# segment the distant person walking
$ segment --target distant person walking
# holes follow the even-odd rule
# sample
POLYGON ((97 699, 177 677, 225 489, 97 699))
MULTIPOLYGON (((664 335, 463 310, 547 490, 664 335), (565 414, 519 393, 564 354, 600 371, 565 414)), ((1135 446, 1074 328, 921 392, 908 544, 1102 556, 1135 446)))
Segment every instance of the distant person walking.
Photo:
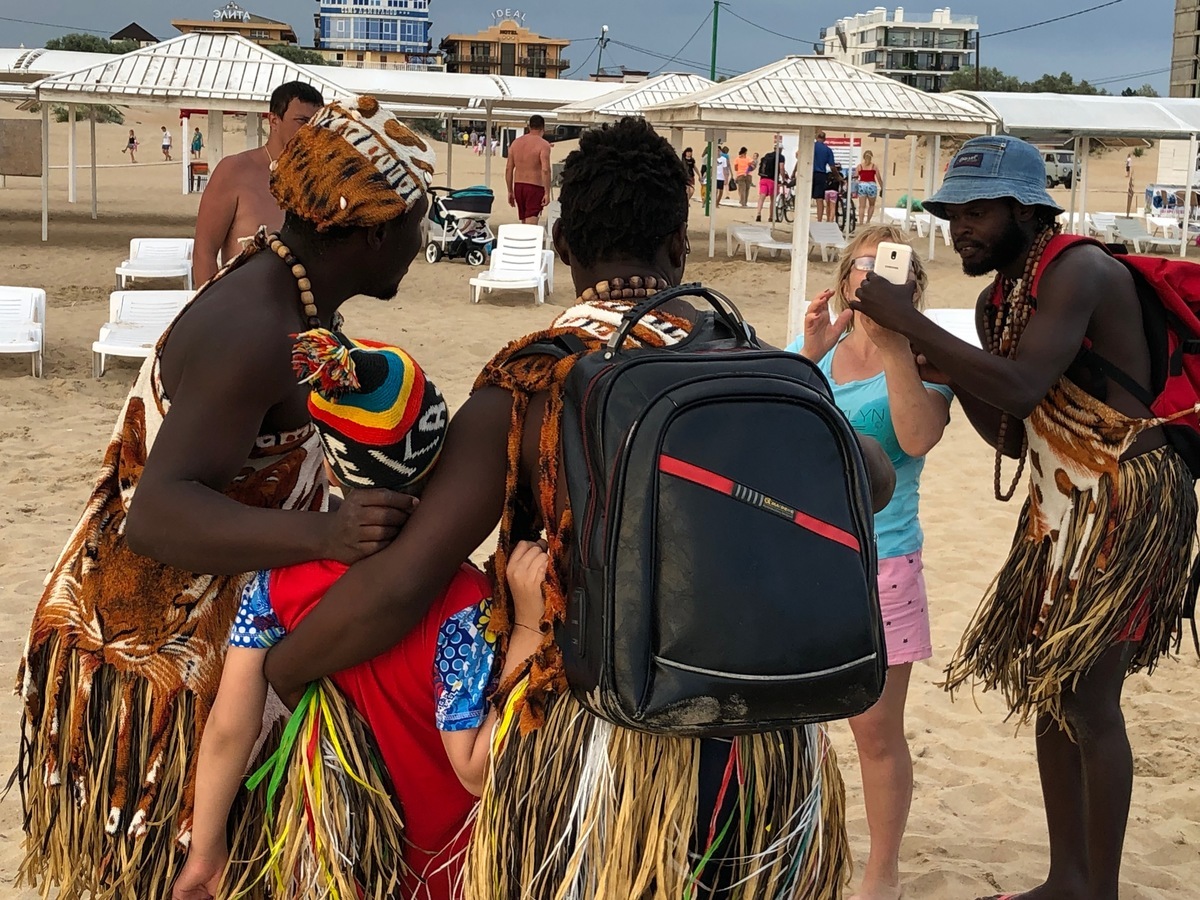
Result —
POLYGON ((718 148, 715 173, 717 193, 716 192, 715 205, 719 206, 724 196, 725 188, 727 183, 731 183, 730 177, 731 173, 730 162, 728 155, 728 148, 718 148))
POLYGON ((858 219, 860 226, 869 224, 873 216, 880 191, 881 179, 878 171, 873 164, 873 153, 868 150, 863 153, 861 163, 857 168, 856 177, 856 189, 858 198, 859 212, 858 219))
POLYGON ((193 134, 191 144, 191 152, 194 159, 199 159, 204 146, 203 136, 199 127, 196 127, 193 134))
POLYGON ((744 208, 748 206, 749 192, 752 182, 753 161, 748 155, 748 148, 742 147, 733 162, 733 166, 738 193, 740 207, 744 208))
POLYGON ((172 137, 171 133, 166 126, 161 126, 161 148, 165 161, 172 161, 172 137))
POLYGON ((826 145, 826 133, 822 131, 817 134, 814 146, 813 175, 811 198, 816 201, 817 222, 824 221, 825 214, 827 207, 826 196, 828 173, 836 167, 836 161, 832 149, 826 145))
POLYGON ((1132 162, 1133 158, 1131 153, 1127 155, 1125 162, 1125 169, 1127 177, 1131 176, 1132 162))
POLYGON ((682 152, 682 158, 687 174, 687 179, 686 188, 689 201, 694 197, 697 175, 696 163, 694 158, 693 149, 689 147, 682 152))
POLYGON ((756 217, 756 221, 761 222, 763 207, 768 199, 776 195, 776 179, 780 165, 781 153, 777 147, 761 158, 758 165, 759 177, 759 196, 756 217))
POLYGON ((136 151, 138 147, 138 142, 134 130, 130 129, 126 147, 122 150, 123 154, 128 152, 131 162, 136 163, 136 151))
POLYGON ((509 148, 506 175, 509 205, 516 208, 521 222, 527 224, 536 224, 544 207, 551 201, 551 146, 544 136, 545 122, 541 115, 533 115, 530 119, 527 133, 513 142, 509 148))

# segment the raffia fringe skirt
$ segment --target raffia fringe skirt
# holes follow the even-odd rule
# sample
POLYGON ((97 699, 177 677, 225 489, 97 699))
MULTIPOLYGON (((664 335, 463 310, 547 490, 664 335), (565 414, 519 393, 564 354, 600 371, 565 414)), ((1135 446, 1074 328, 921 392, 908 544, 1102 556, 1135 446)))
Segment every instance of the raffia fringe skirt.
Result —
POLYGON ((947 671, 945 687, 952 693, 970 682, 1002 691, 1013 716, 1022 724, 1046 714, 1068 731, 1061 701, 1108 649, 1128 635, 1131 624, 1145 624, 1145 632, 1130 663, 1130 671, 1152 671, 1160 658, 1178 648, 1196 532, 1197 502, 1192 476, 1179 456, 1168 446, 1120 463, 1118 508, 1114 508, 1111 490, 1078 495, 1073 522, 1084 523, 1094 503, 1095 521, 1107 527, 1079 528, 1038 541, 1030 538, 1030 503, 1026 500, 1008 558, 976 612, 947 671), (1069 574, 1057 576, 1047 595, 1056 543, 1067 542, 1061 558, 1081 560, 1069 574))

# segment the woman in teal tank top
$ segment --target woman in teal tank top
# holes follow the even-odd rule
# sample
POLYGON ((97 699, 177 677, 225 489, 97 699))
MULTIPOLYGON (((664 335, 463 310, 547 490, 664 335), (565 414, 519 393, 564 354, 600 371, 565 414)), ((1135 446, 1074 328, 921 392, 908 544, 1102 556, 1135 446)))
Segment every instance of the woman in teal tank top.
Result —
MULTIPOLYGON (((889 225, 861 229, 843 252, 835 290, 825 292, 812 302, 804 319, 804 334, 787 348, 816 362, 831 384, 835 401, 857 431, 881 442, 896 470, 896 488, 891 503, 874 518, 879 565, 879 596, 884 619, 889 666, 884 694, 874 707, 849 721, 859 752, 871 848, 857 900, 900 900, 899 851, 912 799, 913 765, 904 730, 904 710, 913 662, 933 656, 921 553, 923 538, 918 516, 920 476, 925 456, 942 437, 953 395, 948 387, 922 382, 908 340, 847 309, 847 301, 873 268, 877 246, 883 241, 906 243, 903 234, 889 225)), ((927 278, 919 258, 913 256, 914 303, 921 307, 927 278)))

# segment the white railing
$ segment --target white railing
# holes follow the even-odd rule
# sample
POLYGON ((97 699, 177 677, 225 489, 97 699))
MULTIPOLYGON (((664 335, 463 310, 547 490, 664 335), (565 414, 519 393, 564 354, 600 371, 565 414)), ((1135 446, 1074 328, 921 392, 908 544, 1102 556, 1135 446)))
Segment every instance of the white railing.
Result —
POLYGON ((395 71, 446 71, 446 66, 441 64, 397 63, 349 60, 336 61, 344 68, 395 71))

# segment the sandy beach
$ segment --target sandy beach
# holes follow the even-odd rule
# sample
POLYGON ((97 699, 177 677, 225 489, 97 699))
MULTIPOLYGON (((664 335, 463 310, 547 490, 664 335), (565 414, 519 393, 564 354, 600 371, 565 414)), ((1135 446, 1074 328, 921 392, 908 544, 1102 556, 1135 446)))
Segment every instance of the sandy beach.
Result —
MULTIPOLYGON (((159 163, 158 126, 179 127, 160 113, 130 110, 125 126, 99 126, 100 219, 89 219, 87 169, 79 170, 79 204, 68 204, 64 169, 52 173, 50 242, 40 242, 40 192, 37 180, 11 178, 0 192, 0 284, 41 286, 49 296, 45 378, 30 378, 27 357, 0 358, 0 527, 0 773, 1 785, 17 761, 20 703, 10 692, 41 583, 76 521, 137 363, 114 359, 102 381, 92 378, 90 346, 106 317, 114 270, 134 237, 191 236, 200 195, 181 196, 179 164, 159 163), (135 167, 119 152, 130 126, 144 141, 135 167)), ((969 618, 1008 548, 1019 506, 992 500, 992 454, 956 409, 945 439, 930 455, 923 482, 926 571, 933 615, 935 657, 914 668, 907 729, 916 763, 916 793, 901 862, 909 899, 958 900, 1032 887, 1044 877, 1048 858, 1031 729, 1016 734, 997 695, 960 696, 954 703, 936 684, 969 618)), ((1200 895, 1200 668, 1188 634, 1178 659, 1128 681, 1124 706, 1135 756, 1136 779, 1123 868, 1123 900, 1190 900, 1200 895)), ((534 307, 530 292, 496 293, 473 306, 467 285, 473 271, 460 260, 431 265, 418 258, 394 303, 353 299, 345 308, 348 333, 398 342, 418 358, 457 408, 484 362, 509 339, 544 326, 575 298, 566 269, 559 265, 555 292, 544 307, 534 307)), ((702 281, 731 296, 768 343, 786 342, 788 258, 726 259, 723 227, 734 221, 753 221, 753 211, 724 206, 718 213, 717 257, 707 258, 707 221, 694 203, 688 279, 702 281)), ((985 282, 963 276, 953 252, 939 241, 931 272, 930 306, 969 307, 985 282)), ((22 841, 20 799, 15 788, 0 804, 0 898, 34 898, 12 886, 22 841)), ((868 844, 856 756, 848 727, 832 726, 847 783, 851 838, 856 859, 864 862, 868 844)), ((1125 210, 1124 149, 1093 158, 1089 210, 1125 210)), ((905 192, 907 141, 893 141, 885 178, 890 198, 905 192)), ((483 160, 461 149, 453 155, 456 187, 482 182, 483 160)), ((502 194, 504 159, 495 159, 492 185, 499 193, 492 225, 516 221, 502 194)), ((834 266, 816 260, 809 271, 810 294, 831 285, 834 266)), ((66 162, 67 125, 52 125, 52 164, 66 162)), ((1154 150, 1134 162, 1136 185, 1154 180, 1154 150)), ((769 135, 730 135, 728 144, 766 152, 769 135)), ((245 146, 237 121, 228 119, 225 148, 234 153, 245 146)), ((882 140, 865 143, 882 166, 882 140)), ((30 117, 2 103, 0 117, 30 117)), ((86 128, 80 128, 80 161, 87 159, 86 128)), ((694 133, 685 140, 699 152, 702 138, 694 133)), ((569 145, 558 145, 553 156, 561 161, 569 145)), ((1069 194, 1059 188, 1054 194, 1065 206, 1069 194)))

